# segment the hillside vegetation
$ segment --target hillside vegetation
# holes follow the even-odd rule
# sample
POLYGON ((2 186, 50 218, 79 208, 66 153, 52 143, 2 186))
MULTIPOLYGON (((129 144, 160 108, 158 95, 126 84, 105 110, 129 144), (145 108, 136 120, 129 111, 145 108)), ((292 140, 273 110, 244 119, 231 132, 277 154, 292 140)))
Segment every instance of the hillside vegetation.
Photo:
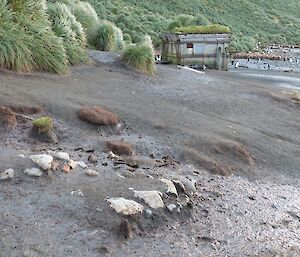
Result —
POLYGON ((192 0, 167 0, 163 1, 159 0, 88 0, 94 7, 100 18, 110 20, 123 30, 126 38, 131 37, 134 43, 142 40, 144 34, 150 35, 157 46, 159 43, 159 34, 167 29, 176 16, 184 14, 194 16, 197 25, 219 24, 229 26, 233 33, 233 39, 232 48, 241 51, 252 50, 257 42, 266 43, 272 42, 279 43, 300 43, 300 15, 299 17, 300 4, 300 0, 192 0))

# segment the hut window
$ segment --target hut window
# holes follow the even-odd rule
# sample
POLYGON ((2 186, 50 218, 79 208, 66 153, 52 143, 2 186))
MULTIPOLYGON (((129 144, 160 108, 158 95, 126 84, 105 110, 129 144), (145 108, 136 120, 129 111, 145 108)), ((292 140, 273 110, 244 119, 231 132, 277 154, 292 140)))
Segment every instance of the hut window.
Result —
POLYGON ((187 43, 187 48, 194 48, 194 44, 192 43, 187 43))

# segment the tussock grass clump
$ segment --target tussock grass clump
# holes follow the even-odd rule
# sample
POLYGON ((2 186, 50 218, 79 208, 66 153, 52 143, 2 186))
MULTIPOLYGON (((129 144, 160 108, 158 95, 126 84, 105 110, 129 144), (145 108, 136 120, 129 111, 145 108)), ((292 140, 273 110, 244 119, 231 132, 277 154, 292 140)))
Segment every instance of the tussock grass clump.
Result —
POLYGON ((71 12, 70 10, 65 4, 56 2, 48 5, 48 10, 49 18, 52 23, 52 28, 57 36, 63 39, 63 43, 67 53, 68 59, 71 64, 77 64, 83 62, 83 63, 87 62, 88 58, 87 53, 85 48, 86 44, 86 37, 82 25, 77 21, 75 16, 71 12))
POLYGON ((179 33, 190 33, 209 34, 216 34, 231 33, 231 31, 229 27, 220 25, 218 24, 213 24, 215 25, 199 26, 193 26, 181 27, 177 27, 172 30, 172 32, 179 33))
POLYGON ((146 36, 144 42, 138 45, 132 45, 127 47, 124 52, 122 58, 124 62, 138 70, 142 72, 150 74, 154 74, 156 69, 155 70, 154 50, 150 36, 146 36))
POLYGON ((103 21, 99 23, 90 43, 98 50, 105 51, 114 51, 121 50, 123 49, 125 45, 122 31, 112 23, 108 21, 103 21))
POLYGON ((53 121, 51 117, 50 117, 44 116, 46 117, 42 117, 35 119, 32 123, 33 127, 38 133, 39 134, 43 133, 47 133, 51 130, 53 129, 53 121))
POLYGON ((64 47, 61 40, 52 32, 46 11, 46 2, 42 0, 41 1, 27 0, 22 1, 18 0, 13 0, 7 1, 3 0, 0 4, 0 67, 2 68, 14 70, 18 72, 47 71, 58 73, 64 73, 67 69, 67 61, 64 47))

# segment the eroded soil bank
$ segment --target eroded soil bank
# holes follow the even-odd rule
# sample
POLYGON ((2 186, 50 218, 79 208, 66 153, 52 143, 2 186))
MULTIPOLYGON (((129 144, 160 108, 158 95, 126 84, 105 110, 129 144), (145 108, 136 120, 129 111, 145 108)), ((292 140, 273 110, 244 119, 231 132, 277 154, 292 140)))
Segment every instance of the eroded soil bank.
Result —
MULTIPOLYGON (((43 110, 41 114, 28 115, 33 118, 45 115, 52 116, 61 137, 58 144, 46 144, 30 137, 31 120, 19 118, 16 130, 1 133, 0 171, 10 168, 16 170, 14 179, 0 182, 0 257, 13 256, 160 256, 300 256, 300 213, 299 166, 300 122, 298 101, 289 98, 283 85, 299 79, 297 74, 281 74, 277 81, 278 73, 258 73, 262 77, 238 73, 230 73, 208 71, 205 76, 167 66, 158 66, 158 75, 151 77, 140 75, 114 62, 113 58, 99 56, 93 53, 96 64, 73 68, 71 74, 62 77, 46 74, 18 75, 2 71, 0 81, 0 105, 15 105, 40 106, 43 110), (192 206, 182 208, 181 212, 171 213, 165 208, 153 210, 150 218, 143 214, 129 221, 133 224, 134 237, 127 241, 118 229, 123 217, 115 213, 106 201, 107 197, 122 197, 139 201, 148 210, 149 206, 134 198, 131 188, 138 190, 158 190, 164 193, 167 188, 159 179, 171 176, 184 176, 195 182, 197 191, 191 198, 192 206), (34 166, 29 159, 29 155, 45 153, 49 150, 68 152, 72 159, 85 162, 89 167, 99 172, 101 176, 89 177, 84 174, 84 169, 79 167, 66 174, 59 171, 37 178, 28 177, 23 171, 34 166), (102 106, 117 114, 121 118, 122 127, 108 129, 90 125, 78 119, 77 112, 83 106, 102 106), (106 141, 123 139, 134 146, 134 156, 121 162, 115 163, 105 151, 106 141), (92 163, 88 160, 91 153, 97 156, 97 162, 92 163)), ((166 204, 182 201, 165 195, 163 199, 166 204)))

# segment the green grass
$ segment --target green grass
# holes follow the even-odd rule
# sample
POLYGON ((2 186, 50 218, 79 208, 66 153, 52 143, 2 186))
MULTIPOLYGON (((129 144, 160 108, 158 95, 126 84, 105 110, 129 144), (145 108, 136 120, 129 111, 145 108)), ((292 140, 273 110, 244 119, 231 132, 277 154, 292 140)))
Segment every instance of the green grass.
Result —
POLYGON ((172 30, 172 32, 179 33, 189 33, 193 34, 197 33, 202 34, 222 34, 227 33, 227 34, 231 33, 231 31, 229 27, 216 24, 212 25, 202 26, 193 26, 181 27, 177 27, 172 30))
POLYGON ((48 5, 48 10, 49 18, 52 23, 52 29, 58 37, 63 38, 63 43, 67 53, 68 59, 71 64, 85 63, 89 60, 87 54, 85 47, 86 47, 86 37, 82 25, 78 22, 76 18, 71 12, 69 8, 65 4, 56 2, 57 3, 52 3, 48 5))
POLYGON ((300 43, 300 15, 299 17, 300 4, 299 0, 272 0, 267 1, 259 0, 170 0, 163 1, 159 0, 118 0, 110 1, 88 0, 93 6, 97 12, 100 19, 106 19, 116 23, 116 25, 122 29, 125 34, 129 34, 134 42, 136 43, 143 39, 143 35, 149 34, 157 47, 160 43, 160 33, 166 31, 170 23, 179 15, 193 15, 195 25, 221 24, 229 27, 233 34, 233 47, 240 51, 249 51, 257 42, 266 43, 270 42, 287 43, 300 43))
POLYGON ((127 47, 124 52, 122 58, 124 62, 141 72, 148 74, 154 74, 155 72, 154 50, 153 47, 152 43, 151 38, 146 36, 144 42, 141 43, 137 45, 132 45, 127 47))

